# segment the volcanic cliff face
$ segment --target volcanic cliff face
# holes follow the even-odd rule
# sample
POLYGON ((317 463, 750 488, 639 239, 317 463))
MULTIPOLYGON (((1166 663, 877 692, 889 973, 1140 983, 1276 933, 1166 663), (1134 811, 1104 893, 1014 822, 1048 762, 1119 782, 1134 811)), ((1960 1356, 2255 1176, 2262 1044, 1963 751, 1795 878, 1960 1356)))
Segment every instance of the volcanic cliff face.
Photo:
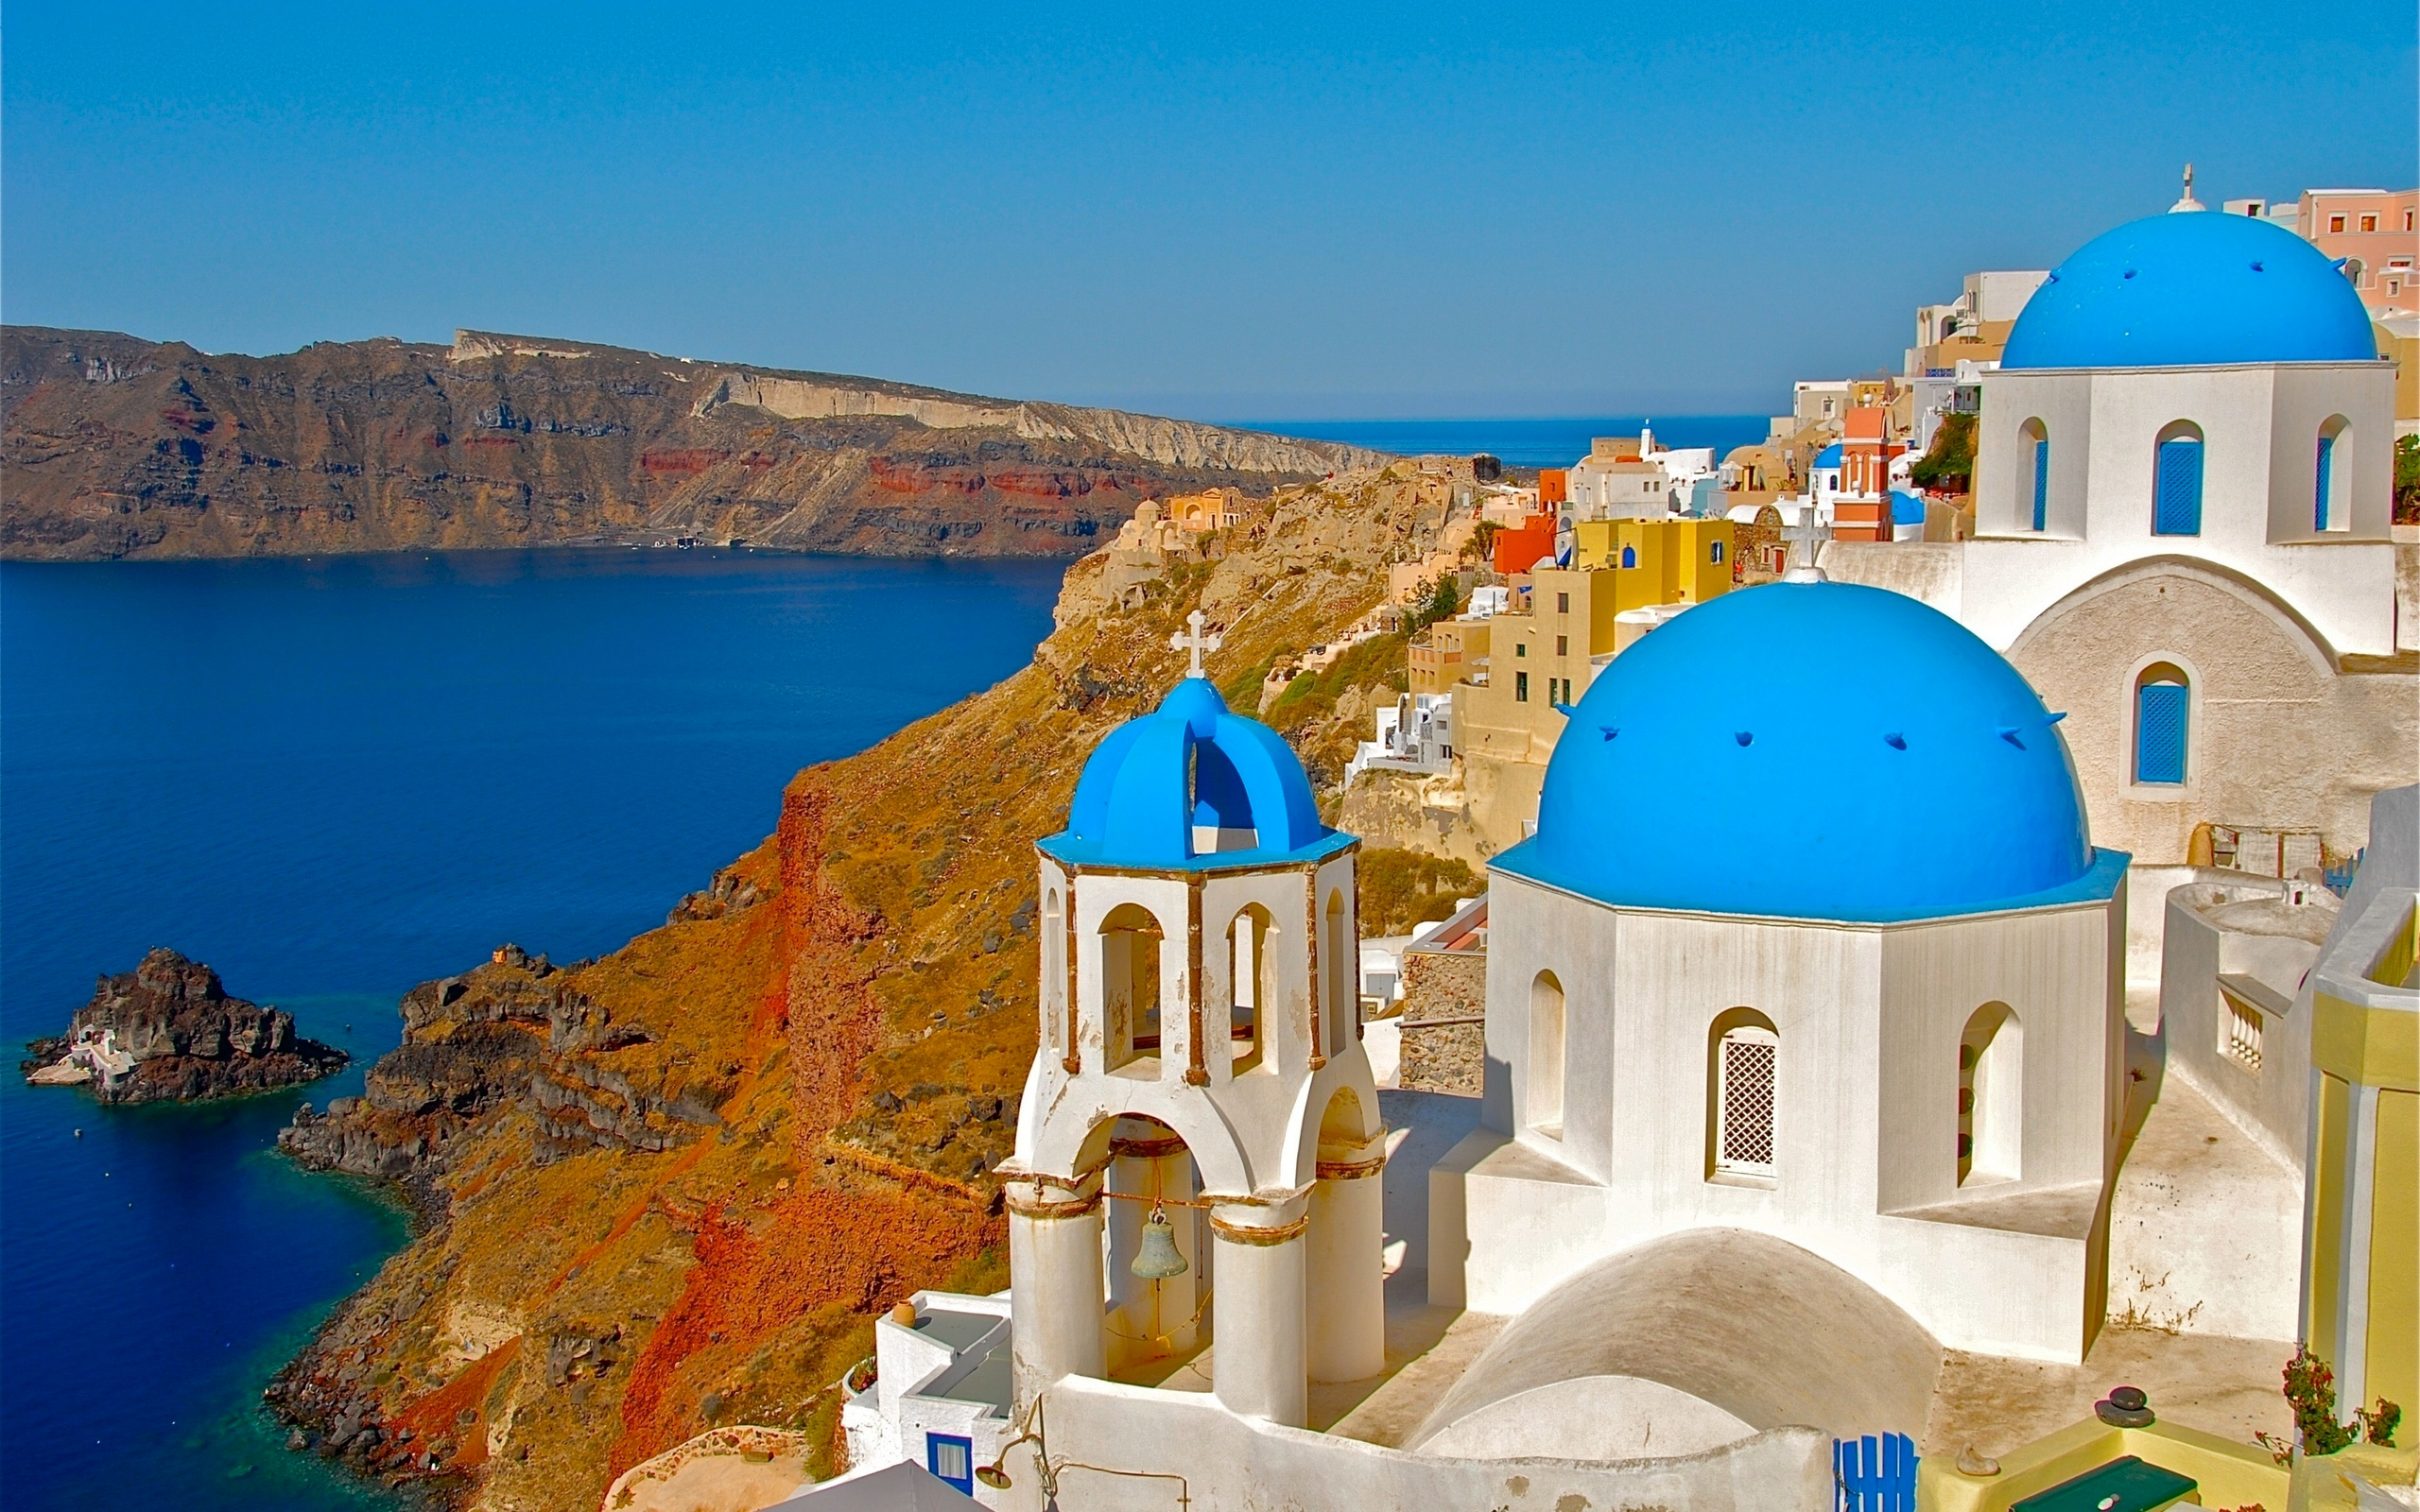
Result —
MULTIPOLYGON (((433 1223, 340 1311, 270 1390, 309 1444, 382 1474, 435 1478, 471 1507, 590 1512, 614 1475, 717 1425, 762 1424, 801 1433, 819 1474, 832 1469, 840 1378, 870 1351, 873 1316, 921 1286, 989 1292, 1007 1283, 1004 1235, 992 1172, 1011 1148, 1018 1093, 1036 1044, 1033 839, 1059 830, 1082 760, 1114 725, 1155 705, 1184 667, 1167 638, 1196 606, 1227 633, 1208 670, 1249 711, 1270 659, 1335 639, 1382 598, 1387 564, 1427 553, 1443 520, 1445 486, 1401 466, 1281 493, 1242 525, 1199 539, 1159 564, 1140 592, 1098 553, 1070 569, 1055 631, 1025 671, 854 758, 804 771, 782 796, 776 834, 674 909, 670 921, 599 961, 559 970, 513 954, 410 995, 406 1043, 372 1071, 368 1096, 296 1125, 285 1143, 312 1160, 422 1180, 433 1223)), ((1326 769, 1402 671, 1400 637, 1271 708, 1270 716, 1326 769)))
POLYGON ((43 1066, 31 1078, 44 1083, 89 1085, 103 1103, 183 1101, 262 1091, 311 1081, 342 1068, 350 1057, 342 1051, 298 1035, 289 1012, 228 996, 215 971, 162 947, 148 953, 134 971, 98 978, 93 999, 75 1012, 64 1039, 38 1041, 32 1048, 43 1066))
POLYGON ((1098 409, 990 400, 869 380, 721 367, 607 347, 462 332, 452 348, 380 340, 320 344, 279 356, 214 355, 117 334, 12 326, 0 331, 0 557, 40 559, 283 555, 700 538, 793 549, 878 555, 1080 556, 1148 497, 1229 485, 1253 492, 1381 459, 1359 450, 1098 409))

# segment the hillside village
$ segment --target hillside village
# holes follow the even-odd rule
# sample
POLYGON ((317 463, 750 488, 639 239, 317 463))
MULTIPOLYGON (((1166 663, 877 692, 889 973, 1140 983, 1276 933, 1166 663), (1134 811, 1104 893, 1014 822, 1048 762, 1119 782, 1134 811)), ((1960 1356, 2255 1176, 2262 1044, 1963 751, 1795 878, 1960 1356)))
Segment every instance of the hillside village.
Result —
POLYGON ((800 774, 773 839, 621 953, 561 971, 511 952, 427 995, 366 1099, 298 1121, 298 1155, 420 1182, 433 1220, 279 1383, 299 1443, 485 1508, 1431 1507, 2150 1512, 2178 1503, 2267 1510, 2410 1506, 2420 1376, 2420 511, 2410 192, 2199 205, 2114 228, 2050 272, 1978 272, 1950 304, 1924 307, 1900 375, 1800 382, 1765 439, 1724 455, 1613 436, 1563 469, 1425 456, 1252 494, 1230 485, 1153 497, 1073 568, 1031 667, 861 755, 800 774), (441 1108, 424 1087, 477 1083, 506 1044, 510 1074, 441 1108))
MULTIPOLYGON (((1800 383, 1765 440, 1720 457, 1622 436, 1529 477, 1485 455, 1413 465, 1438 527, 1389 563, 1386 595, 1338 636, 1235 671, 1216 658, 1249 616, 1197 612, 1170 643, 1193 658, 1172 693, 1096 747, 1057 831, 1040 831, 1039 1024, 1005 1182, 1011 1287, 994 1295, 920 1291, 876 1325, 874 1360, 842 1409, 855 1476, 797 1504, 848 1506, 933 1476, 987 1505, 1444 1506, 2152 1507, 2408 1504, 2414 1461, 2402 1404, 2420 1393, 2415 925, 2420 910, 2420 520, 2410 232, 2417 194, 2331 193, 2204 209, 2188 177, 2177 205, 2099 237, 2052 271, 1975 273, 1954 303, 1922 308, 1901 375, 1800 383), (1296 691, 1377 662, 1384 677, 1352 755, 1284 718, 1296 691), (1360 868, 1412 850, 1449 886, 1405 919, 1376 918, 1360 868)), ((1257 527, 1239 500, 1210 495, 1145 505, 1105 555, 1101 613, 1139 613, 1257 527)))

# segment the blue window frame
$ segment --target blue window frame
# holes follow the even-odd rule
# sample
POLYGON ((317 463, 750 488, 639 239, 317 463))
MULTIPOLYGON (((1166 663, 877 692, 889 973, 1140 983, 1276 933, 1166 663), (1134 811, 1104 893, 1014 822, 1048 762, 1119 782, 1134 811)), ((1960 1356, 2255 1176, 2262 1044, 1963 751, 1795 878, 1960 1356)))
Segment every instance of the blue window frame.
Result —
POLYGON ((2332 460, 2336 436, 2321 435, 2317 441, 2314 506, 2314 528, 2322 532, 2331 527, 2330 500, 2332 478, 2332 460))
POLYGON ((2047 531, 2048 514, 2047 507, 2050 455, 2049 439, 2045 436, 2035 438, 2033 444, 2031 506, 2031 529, 2037 533, 2047 531))
POLYGON ((2162 535, 2198 535, 2202 520, 2203 444, 2197 438, 2177 438, 2160 442, 2157 449, 2155 490, 2154 533, 2162 535))
POLYGON ((2138 686, 2136 697, 2135 782, 2147 784, 2182 784, 2186 779, 2190 691, 2184 683, 2147 681, 2138 686))
POLYGON ((927 1433, 926 1436, 927 1469, 934 1475, 959 1491, 971 1496, 974 1486, 972 1443, 969 1437, 927 1433))

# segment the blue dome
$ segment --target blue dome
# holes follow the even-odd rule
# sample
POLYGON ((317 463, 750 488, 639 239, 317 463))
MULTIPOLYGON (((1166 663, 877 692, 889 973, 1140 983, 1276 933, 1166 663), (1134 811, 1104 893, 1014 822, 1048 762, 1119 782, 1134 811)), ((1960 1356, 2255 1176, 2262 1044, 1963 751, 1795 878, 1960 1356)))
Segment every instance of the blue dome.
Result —
POLYGON ((1827 446, 1817 455, 1810 466, 1815 469, 1839 468, 1843 464, 1843 454, 1841 445, 1836 442, 1827 446))
POLYGON ((1098 744, 1079 779, 1065 831, 1039 843, 1046 853, 1071 864, 1170 868, 1257 865, 1340 848, 1351 840, 1321 823, 1304 767, 1282 737, 1262 723, 1230 713, 1214 684, 1199 677, 1180 681, 1155 712, 1122 724, 1098 744))
POLYGON ((2151 216, 2113 229, 2071 254, 2032 295, 2011 332, 2001 361, 2003 369, 2185 366, 2244 363, 2376 360, 2377 353, 2369 316, 2348 281, 2317 248, 2283 228, 2245 215, 2186 212, 2151 216))
POLYGON ((1920 495, 1904 490, 1893 490, 1891 494, 1893 525, 1921 524, 1926 524, 1927 514, 1926 502, 1920 495))
POLYGON ((1537 834, 1496 859, 1496 868, 1612 904, 1755 916, 1870 921, 1929 918, 2108 894, 2127 858, 2090 847, 2078 783, 2054 718, 2011 664, 1956 622, 1912 598, 1865 586, 1781 583, 1732 592, 1689 610, 1622 652, 1573 710, 1545 776, 1537 834))

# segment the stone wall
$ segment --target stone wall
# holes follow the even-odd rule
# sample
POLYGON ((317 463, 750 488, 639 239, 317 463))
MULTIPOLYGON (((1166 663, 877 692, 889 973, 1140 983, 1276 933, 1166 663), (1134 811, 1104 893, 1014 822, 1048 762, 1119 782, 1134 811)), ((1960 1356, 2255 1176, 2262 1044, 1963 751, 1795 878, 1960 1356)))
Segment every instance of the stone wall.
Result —
POLYGON ((1483 953, 1410 950, 1403 954, 1404 998, 1400 1085, 1407 1089, 1477 1096, 1481 1092, 1483 1077, 1486 958, 1483 953))

